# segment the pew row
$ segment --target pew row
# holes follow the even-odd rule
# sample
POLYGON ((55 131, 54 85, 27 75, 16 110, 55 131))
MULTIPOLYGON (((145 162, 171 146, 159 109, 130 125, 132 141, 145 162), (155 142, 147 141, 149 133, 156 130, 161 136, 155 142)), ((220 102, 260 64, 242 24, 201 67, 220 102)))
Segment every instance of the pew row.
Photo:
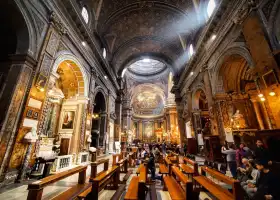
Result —
POLYGON ((171 175, 166 176, 163 178, 164 182, 164 190, 168 190, 169 193, 172 200, 198 200, 198 195, 193 190, 193 183, 189 180, 187 176, 181 172, 179 168, 175 166, 172 166, 171 175))
POLYGON ((184 164, 179 164, 179 166, 184 173, 188 175, 191 175, 191 177, 196 176, 199 174, 198 171, 198 164, 196 162, 185 157, 183 158, 184 164))
POLYGON ((201 167, 201 176, 199 176, 193 177, 196 183, 197 183, 208 191, 214 196, 218 199, 223 200, 225 199, 230 200, 243 200, 244 196, 241 186, 239 181, 224 175, 221 173, 215 170, 209 168, 205 166, 201 167), (231 185, 232 189, 231 193, 228 189, 224 188, 206 177, 206 174, 226 184, 231 185))
POLYGON ((124 198, 124 200, 145 200, 148 189, 146 186, 147 178, 147 170, 148 170, 146 165, 142 164, 142 166, 139 170, 139 176, 134 176, 131 180, 124 198))
POLYGON ((79 166, 74 168, 73 168, 63 172, 53 175, 49 176, 38 181, 36 181, 28 185, 28 191, 29 189, 27 200, 40 200, 42 199, 43 189, 48 186, 60 180, 64 179, 77 173, 79 173, 78 183, 74 186, 62 193, 55 197, 54 199, 74 199, 78 197, 78 195, 91 188, 92 184, 93 183, 86 183, 86 172, 87 166, 79 166))
POLYGON ((171 172, 172 162, 168 159, 170 158, 165 157, 164 160, 164 164, 159 164, 159 174, 162 174, 162 176, 164 175, 171 174, 171 172))
POLYGON ((112 167, 106 171, 100 174, 92 180, 92 189, 88 196, 87 195, 87 199, 91 199, 98 200, 98 193, 107 186, 111 184, 112 185, 113 185, 112 189, 117 190, 118 188, 119 181, 120 175, 120 170, 119 166, 114 166, 112 167))

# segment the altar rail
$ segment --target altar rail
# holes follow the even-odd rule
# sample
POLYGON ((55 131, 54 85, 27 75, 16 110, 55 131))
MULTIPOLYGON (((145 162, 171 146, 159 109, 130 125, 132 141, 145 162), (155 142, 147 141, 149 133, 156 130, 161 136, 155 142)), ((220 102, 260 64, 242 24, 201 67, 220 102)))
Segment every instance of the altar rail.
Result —
POLYGON ((73 156, 71 155, 65 155, 63 156, 57 156, 55 162, 53 163, 52 172, 56 172, 55 173, 63 171, 71 168, 72 166, 72 162, 73 156))

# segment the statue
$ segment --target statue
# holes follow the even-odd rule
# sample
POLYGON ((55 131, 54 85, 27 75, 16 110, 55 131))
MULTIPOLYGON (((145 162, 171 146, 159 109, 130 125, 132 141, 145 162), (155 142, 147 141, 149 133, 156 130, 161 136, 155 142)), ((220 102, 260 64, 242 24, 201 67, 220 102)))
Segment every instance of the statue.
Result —
POLYGON ((241 112, 238 109, 235 114, 232 117, 232 127, 235 129, 242 129, 247 127, 246 122, 243 115, 239 113, 241 112))
POLYGON ((28 143, 32 143, 36 142, 37 139, 38 141, 38 136, 36 132, 37 132, 37 128, 36 127, 32 127, 30 132, 26 133, 26 135, 24 137, 24 141, 28 143))

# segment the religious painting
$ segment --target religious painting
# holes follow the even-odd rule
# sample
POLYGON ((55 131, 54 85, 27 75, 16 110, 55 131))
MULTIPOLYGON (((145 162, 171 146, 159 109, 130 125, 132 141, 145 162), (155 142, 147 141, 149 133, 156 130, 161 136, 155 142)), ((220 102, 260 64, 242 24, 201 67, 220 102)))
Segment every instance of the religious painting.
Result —
POLYGON ((38 114, 38 112, 34 112, 33 115, 33 119, 38 119, 39 112, 38 114))
POLYGON ((63 115, 62 129, 73 129, 74 125, 75 112, 73 111, 65 111, 63 114, 63 115))
POLYGON ((274 71, 272 70, 262 76, 264 83, 266 87, 269 87, 273 85, 278 84, 278 81, 274 71))
POLYGON ((47 77, 41 74, 39 74, 35 85, 36 85, 36 87, 40 89, 44 89, 46 85, 47 81, 47 77))
POLYGON ((32 118, 33 111, 30 109, 28 109, 26 115, 26 117, 31 118, 32 118))
POLYGON ((153 123, 151 122, 147 122, 145 123, 144 124, 144 134, 146 139, 147 137, 147 139, 152 137, 154 135, 153 132, 154 134, 153 127, 153 123))

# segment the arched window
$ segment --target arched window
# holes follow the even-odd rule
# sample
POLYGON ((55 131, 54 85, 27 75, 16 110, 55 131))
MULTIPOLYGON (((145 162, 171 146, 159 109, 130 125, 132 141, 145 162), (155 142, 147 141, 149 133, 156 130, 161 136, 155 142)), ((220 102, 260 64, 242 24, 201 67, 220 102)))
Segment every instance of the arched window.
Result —
POLYGON ((81 14, 85 22, 88 23, 89 19, 89 17, 87 9, 84 7, 83 6, 81 14))
POLYGON ((214 11, 216 7, 216 5, 215 0, 209 0, 208 6, 207 9, 207 13, 209 18, 210 18, 214 11))
POLYGON ((107 55, 107 52, 105 48, 103 48, 103 58, 105 59, 107 55))
POLYGON ((194 53, 193 45, 191 44, 189 48, 189 54, 191 57, 194 53))

